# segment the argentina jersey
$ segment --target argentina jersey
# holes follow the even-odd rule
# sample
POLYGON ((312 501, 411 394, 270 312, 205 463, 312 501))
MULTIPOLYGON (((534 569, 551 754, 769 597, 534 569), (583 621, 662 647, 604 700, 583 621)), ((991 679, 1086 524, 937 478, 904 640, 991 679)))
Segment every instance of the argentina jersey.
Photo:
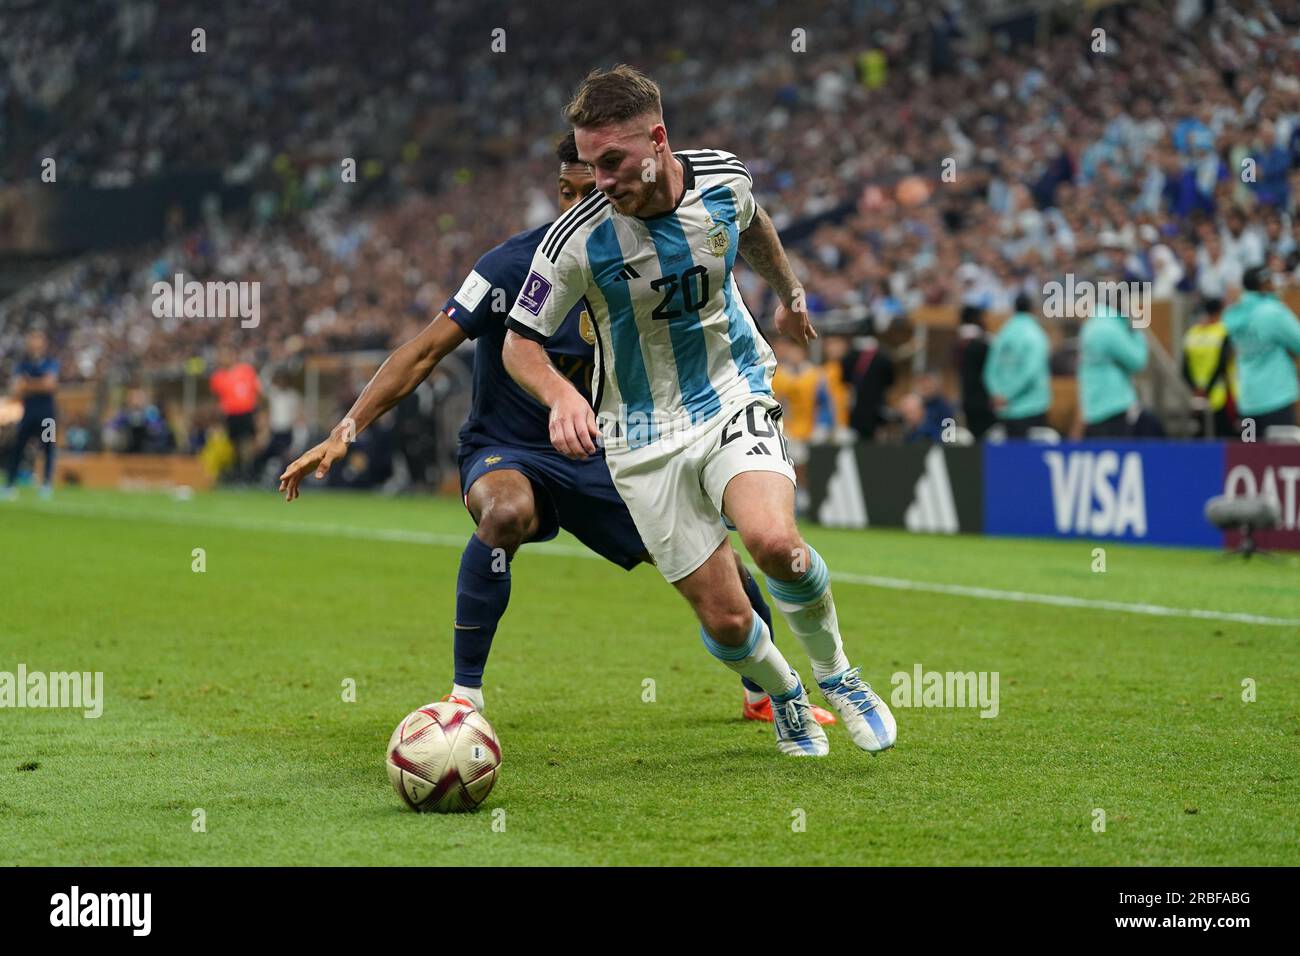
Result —
MULTIPOLYGON (((458 436, 463 446, 502 444, 550 451, 549 410, 518 385, 506 371, 501 357, 505 334, 504 312, 519 294, 534 255, 551 224, 517 234, 483 255, 455 294, 445 304, 442 311, 457 324, 476 345, 470 413, 458 436)), ((586 302, 578 299, 562 316, 555 333, 545 344, 550 361, 590 401, 593 380, 595 332, 586 302)))
POLYGON ((703 424, 727 405, 754 395, 770 396, 775 356, 743 302, 733 272, 741 232, 748 228, 756 209, 748 171, 733 154, 717 150, 683 150, 673 154, 683 165, 685 191, 676 209, 647 219, 617 213, 603 194, 596 190, 554 222, 539 246, 507 324, 519 333, 544 342, 556 332, 574 303, 585 297, 591 308, 597 337, 598 386, 595 404, 607 442, 624 436, 609 433, 611 419, 625 423, 627 447, 635 448, 654 443, 666 433, 703 424))

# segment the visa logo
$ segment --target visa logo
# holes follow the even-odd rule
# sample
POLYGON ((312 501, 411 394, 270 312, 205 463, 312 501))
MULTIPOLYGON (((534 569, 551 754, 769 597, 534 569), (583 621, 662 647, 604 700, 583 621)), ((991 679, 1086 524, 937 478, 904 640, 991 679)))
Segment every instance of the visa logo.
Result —
POLYGON ((1095 536, 1120 536, 1131 532, 1134 537, 1146 537, 1147 522, 1141 454, 1137 452, 1105 451, 1044 451, 1044 459, 1050 474, 1056 532, 1095 536))

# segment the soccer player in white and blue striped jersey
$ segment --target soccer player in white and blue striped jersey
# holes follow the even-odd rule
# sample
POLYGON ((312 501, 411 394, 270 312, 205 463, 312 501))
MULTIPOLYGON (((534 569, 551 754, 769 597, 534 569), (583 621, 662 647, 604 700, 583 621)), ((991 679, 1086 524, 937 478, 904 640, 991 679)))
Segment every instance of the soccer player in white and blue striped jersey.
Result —
POLYGON ((749 172, 732 153, 708 149, 671 151, 663 120, 659 87, 630 66, 590 73, 567 108, 581 159, 593 169, 597 190, 554 222, 539 247, 509 317, 503 355, 506 371, 550 409, 550 438, 558 450, 575 459, 593 455, 601 441, 612 478, 660 572, 686 597, 699 617, 703 642, 714 657, 767 691, 772 700, 778 748, 784 754, 821 756, 830 748, 799 677, 774 644, 739 586, 723 519, 730 522, 767 578, 769 590, 810 657, 815 681, 857 745, 872 752, 892 747, 897 732, 892 714, 846 658, 824 561, 802 538, 794 521, 795 480, 770 383, 776 359, 743 302, 732 271, 738 253, 772 286, 779 299, 777 329, 803 342, 815 336, 795 277, 770 219, 754 201, 749 172), (591 405, 551 364, 543 347, 575 302, 585 297, 592 310, 600 386, 591 405))

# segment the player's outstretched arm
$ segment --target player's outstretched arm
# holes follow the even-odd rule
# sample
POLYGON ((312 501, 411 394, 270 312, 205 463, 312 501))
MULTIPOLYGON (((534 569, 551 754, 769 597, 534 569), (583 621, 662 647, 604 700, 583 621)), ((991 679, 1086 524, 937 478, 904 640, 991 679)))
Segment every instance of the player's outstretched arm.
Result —
POLYGON ((517 383, 550 409, 550 438, 555 448, 569 458, 583 459, 597 452, 596 440, 600 434, 592 408, 585 398, 559 371, 550 360, 540 343, 517 333, 513 329, 507 331, 502 353, 503 363, 507 371, 517 383))
POLYGON ((817 336, 808 316, 804 294, 794 274, 776 229, 770 218, 761 207, 756 207, 750 226, 739 237, 739 252, 748 264, 763 278, 776 293, 780 301, 776 314, 776 327, 779 332, 805 344, 817 336))
POLYGON ((290 465, 280 477, 279 491, 284 493, 286 501, 293 501, 299 494, 299 484, 313 470, 317 479, 323 478, 333 463, 346 455, 347 445, 355 441, 358 434, 417 388, 444 357, 466 339, 465 330, 441 311, 424 330, 391 353, 362 391, 347 414, 332 430, 328 438, 306 452, 290 465))

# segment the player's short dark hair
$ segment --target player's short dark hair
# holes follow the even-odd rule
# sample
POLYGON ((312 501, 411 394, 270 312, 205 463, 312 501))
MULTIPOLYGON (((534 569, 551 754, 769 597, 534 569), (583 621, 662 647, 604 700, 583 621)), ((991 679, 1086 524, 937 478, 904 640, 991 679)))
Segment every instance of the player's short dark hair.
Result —
POLYGON ((1027 293, 1022 292, 1015 297, 1013 306, 1016 312, 1031 313, 1034 311, 1034 299, 1027 293))
POLYGON ((1209 315, 1216 315, 1223 311, 1223 302, 1222 298, 1214 296, 1204 296, 1201 300, 1201 313, 1209 315))
POLYGON ((575 164, 580 162, 574 133, 571 129, 557 144, 555 152, 556 157, 561 164, 575 164))
POLYGON ((597 69, 588 74, 564 110, 565 119, 574 127, 596 127, 621 122, 649 113, 662 114, 661 92, 659 86, 647 76, 629 65, 620 64, 609 70, 597 69))

